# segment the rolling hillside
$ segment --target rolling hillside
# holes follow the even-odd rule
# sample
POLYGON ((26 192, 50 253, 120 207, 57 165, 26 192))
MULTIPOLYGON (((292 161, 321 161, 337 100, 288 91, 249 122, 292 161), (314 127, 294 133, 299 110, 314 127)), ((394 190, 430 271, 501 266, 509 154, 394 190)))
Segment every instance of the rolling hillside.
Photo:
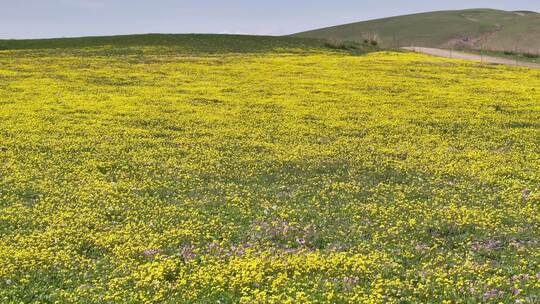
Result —
POLYGON ((538 70, 461 61, 409 52, 373 52, 360 57, 348 54, 350 45, 290 37, 191 35, 143 35, 4 42, 4 48, 20 49, 0 51, 0 303, 11 303, 431 303, 539 303, 540 297, 540 98, 538 70))
POLYGON ((197 52, 208 52, 213 53, 236 52, 240 53, 249 52, 264 52, 280 48, 291 48, 308 49, 327 48, 324 40, 291 37, 256 36, 246 35, 190 34, 142 34, 140 35, 102 36, 88 37, 44 39, 10 40, 0 40, 0 50, 43 49, 70 48, 72 49, 107 46, 118 48, 127 47, 139 47, 150 46, 175 47, 180 48, 184 51, 197 52))
POLYGON ((536 53, 540 52, 540 13, 525 11, 518 11, 514 12, 488 9, 470 9, 468 10, 430 12, 373 20, 331 27, 299 33, 292 36, 323 39, 361 41, 369 37, 376 37, 382 47, 408 46, 412 45, 430 47, 444 47, 482 48, 494 50, 507 50, 536 53))

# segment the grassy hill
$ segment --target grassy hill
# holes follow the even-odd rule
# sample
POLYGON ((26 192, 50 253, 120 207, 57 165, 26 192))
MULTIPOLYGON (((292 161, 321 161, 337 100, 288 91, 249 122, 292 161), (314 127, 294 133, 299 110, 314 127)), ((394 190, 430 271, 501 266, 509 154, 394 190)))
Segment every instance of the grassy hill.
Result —
POLYGON ((0 40, 0 50, 41 49, 70 48, 80 48, 110 46, 118 48, 125 47, 157 46, 174 47, 178 47, 186 51, 197 52, 207 52, 216 53, 237 52, 241 53, 248 52, 264 52, 280 48, 299 48, 303 49, 314 48, 327 48, 324 40, 306 38, 241 35, 195 34, 143 34, 141 35, 101 36, 91 37, 40 39, 14 40, 0 40))
POLYGON ((540 52, 540 14, 527 11, 518 11, 514 12, 488 9, 469 9, 469 10, 429 12, 374 20, 331 27, 304 32, 293 35, 295 37, 305 37, 323 39, 361 41, 370 36, 375 36, 383 47, 408 46, 413 45, 431 47, 448 47, 483 48, 495 50, 517 50, 523 52, 540 52))
POLYGON ((226 36, 151 36, 12 42, 11 47, 42 49, 0 50, 0 303, 478 303, 537 303, 540 298, 540 155, 540 80, 537 70, 453 60, 406 52, 375 52, 362 56, 350 56, 346 51, 283 49, 283 45, 327 47, 326 43, 303 39, 226 36), (268 48, 271 52, 248 53, 268 48))

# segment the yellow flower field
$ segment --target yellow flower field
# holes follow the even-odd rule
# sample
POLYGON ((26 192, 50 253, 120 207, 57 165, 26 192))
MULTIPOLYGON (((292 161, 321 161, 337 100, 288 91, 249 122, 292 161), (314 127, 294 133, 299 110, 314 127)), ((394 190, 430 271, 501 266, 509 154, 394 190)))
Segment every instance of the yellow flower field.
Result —
POLYGON ((435 58, 409 53, 376 52, 359 57, 332 51, 284 49, 273 53, 245 54, 186 54, 172 47, 150 47, 116 50, 105 47, 71 50, 0 51, 0 303, 474 303, 478 302, 537 303, 540 297, 540 70, 497 66, 435 58))

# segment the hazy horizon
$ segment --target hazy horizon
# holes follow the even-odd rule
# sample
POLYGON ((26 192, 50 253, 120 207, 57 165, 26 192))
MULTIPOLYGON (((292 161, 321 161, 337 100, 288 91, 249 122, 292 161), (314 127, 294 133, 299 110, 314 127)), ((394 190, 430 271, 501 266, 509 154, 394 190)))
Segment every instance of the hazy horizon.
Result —
POLYGON ((20 39, 111 35, 150 33, 216 33, 266 35, 284 35, 323 27, 405 14, 442 10, 450 10, 476 8, 489 8, 507 10, 525 10, 540 11, 540 1, 520 0, 511 2, 498 0, 491 1, 481 0, 432 1, 418 0, 409 1, 405 4, 399 0, 359 1, 346 0, 329 3, 319 0, 314 1, 300 0, 292 3, 282 0, 255 3, 251 1, 239 0, 232 0, 225 3, 216 0, 198 1, 179 1, 166 0, 150 2, 141 0, 115 0, 111 1, 99 0, 31 0, 18 2, 0 0, 0 39, 20 39))

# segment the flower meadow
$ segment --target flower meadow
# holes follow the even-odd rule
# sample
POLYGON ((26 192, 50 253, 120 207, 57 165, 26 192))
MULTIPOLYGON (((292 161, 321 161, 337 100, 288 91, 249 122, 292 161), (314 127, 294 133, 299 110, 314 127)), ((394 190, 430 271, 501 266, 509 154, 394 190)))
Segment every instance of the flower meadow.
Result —
POLYGON ((0 51, 0 303, 539 303, 540 295, 540 70, 499 66, 430 57, 413 53, 377 52, 356 57, 339 51, 285 49, 264 53, 190 53, 171 47, 148 47, 0 51))

